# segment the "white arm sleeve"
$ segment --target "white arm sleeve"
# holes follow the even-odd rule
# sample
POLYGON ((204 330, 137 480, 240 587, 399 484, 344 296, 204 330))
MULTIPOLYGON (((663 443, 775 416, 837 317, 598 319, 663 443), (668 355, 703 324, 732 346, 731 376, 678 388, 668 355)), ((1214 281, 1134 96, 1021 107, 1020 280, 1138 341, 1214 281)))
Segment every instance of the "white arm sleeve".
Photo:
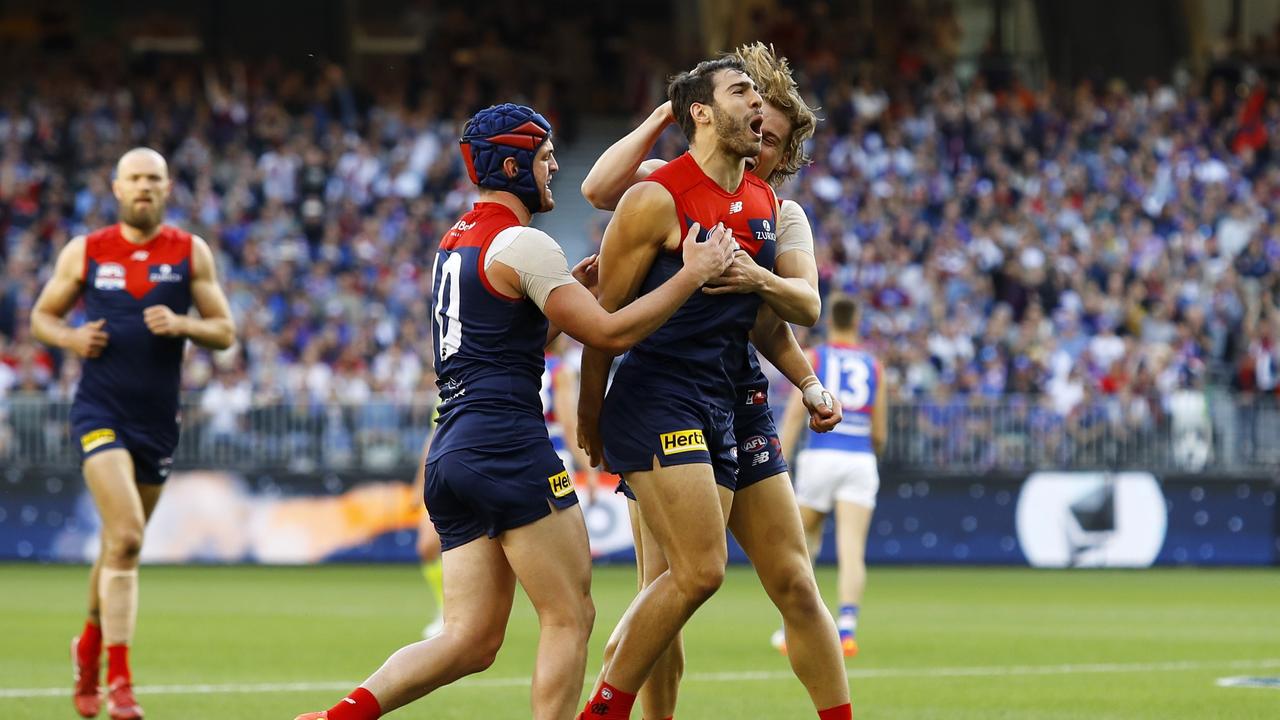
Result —
POLYGON ((484 260, 484 265, 486 269, 496 260, 516 271, 520 279, 520 287, 524 294, 542 310, 551 291, 560 286, 576 282, 569 269, 565 254, 556 241, 544 232, 531 227, 515 226, 500 232, 491 243, 484 260))
POLYGON ((776 248, 776 255, 780 256, 786 252, 794 250, 799 250, 814 256, 814 243, 812 231, 804 211, 798 203, 790 200, 784 200, 781 204, 778 223, 778 236, 776 248))

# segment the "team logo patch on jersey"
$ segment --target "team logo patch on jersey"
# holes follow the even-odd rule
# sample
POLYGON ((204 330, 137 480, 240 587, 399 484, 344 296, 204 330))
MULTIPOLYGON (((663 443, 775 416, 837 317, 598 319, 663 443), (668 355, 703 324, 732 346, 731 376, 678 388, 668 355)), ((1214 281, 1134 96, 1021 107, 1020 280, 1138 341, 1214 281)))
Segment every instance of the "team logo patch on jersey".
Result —
POLYGON ((703 432, 697 428, 660 434, 661 447, 664 455, 668 455, 700 450, 705 452, 707 448, 703 432))
POLYGON ((80 439, 83 453, 88 453, 98 448, 116 441, 116 434, 113 429, 105 428, 91 431, 82 435, 80 439))
POLYGON ((96 270, 94 280, 94 288, 100 290, 122 290, 126 287, 125 268, 117 263, 101 263, 96 270))
POLYGON ((560 471, 562 472, 548 478, 549 483, 554 497, 560 498, 571 494, 574 490, 573 484, 567 471, 560 471))
POLYGON ((168 264, 154 265, 150 267, 149 280, 153 283, 179 282, 183 280, 182 276, 174 272, 172 265, 168 264))

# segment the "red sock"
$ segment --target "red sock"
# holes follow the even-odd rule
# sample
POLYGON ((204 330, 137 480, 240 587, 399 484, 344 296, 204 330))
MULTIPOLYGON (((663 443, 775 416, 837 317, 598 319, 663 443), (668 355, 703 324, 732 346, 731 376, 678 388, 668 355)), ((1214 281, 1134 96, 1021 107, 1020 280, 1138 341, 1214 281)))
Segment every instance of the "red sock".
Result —
POLYGON ((602 683, 600 688, 591 698, 584 709, 582 717, 588 720, 629 720, 631 710, 636 698, 635 694, 622 691, 606 683, 602 683))
POLYGON ((77 648, 78 659, 81 665, 96 664, 99 660, 102 650, 102 635, 100 625, 87 620, 83 629, 78 639, 77 648))
POLYGON ((382 716, 382 712, 378 702, 371 692, 362 687, 358 687, 341 701, 327 711, 328 720, 376 720, 382 716))
POLYGON ((852 707, 850 703, 818 711, 819 720, 852 720, 853 716, 852 707))
POLYGON ((114 684, 117 679, 122 679, 127 683, 131 683, 131 675, 128 662, 128 645, 124 644, 107 646, 108 663, 107 668, 107 680, 108 686, 114 684))

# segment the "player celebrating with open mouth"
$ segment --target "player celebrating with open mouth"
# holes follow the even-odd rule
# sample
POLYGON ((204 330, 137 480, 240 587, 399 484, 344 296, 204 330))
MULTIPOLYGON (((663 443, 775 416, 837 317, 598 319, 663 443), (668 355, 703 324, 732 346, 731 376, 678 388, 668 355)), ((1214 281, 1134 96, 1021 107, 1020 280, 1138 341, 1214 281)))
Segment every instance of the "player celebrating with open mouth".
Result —
MULTIPOLYGON (((716 218, 730 224, 742 248, 721 285, 694 299, 663 328, 624 359, 602 409, 603 452, 612 470, 623 473, 642 513, 638 556, 647 586, 613 635, 614 650, 584 715, 626 718, 638 688, 654 667, 659 678, 645 700, 647 717, 666 718, 672 714, 680 661, 679 646, 672 643, 685 619, 720 585, 727 551, 722 530, 727 522, 760 571, 763 582, 805 650, 791 659, 822 718, 845 718, 852 714, 835 625, 822 604, 808 559, 799 517, 764 398, 765 381, 746 340, 747 331, 795 383, 803 388, 817 423, 829 429, 839 416, 774 307, 788 318, 811 324, 818 318, 818 300, 811 242, 778 242, 779 214, 774 192, 756 175, 742 173, 751 160, 769 160, 768 175, 778 167, 782 140, 812 133, 813 114, 777 115, 768 126, 762 99, 739 56, 705 62, 674 80, 669 90, 674 117, 690 140, 690 153, 657 169, 640 167, 640 160, 667 123, 663 113, 613 147, 592 172, 604 189, 592 199, 607 206, 611 192, 625 190, 601 251, 601 302, 610 308, 669 271, 671 245, 681 223, 716 218), (772 275, 775 258, 786 257, 792 280, 772 275), (771 153, 761 158, 766 129, 771 153), (736 116, 743 103, 756 112, 736 116), (744 480, 752 489, 732 495, 744 480)), ((599 359, 584 357, 581 423, 584 441, 598 457, 600 438, 590 435, 604 385, 599 359)), ((778 104, 797 99, 792 82, 778 104)), ((590 176, 583 193, 593 197, 590 176)))

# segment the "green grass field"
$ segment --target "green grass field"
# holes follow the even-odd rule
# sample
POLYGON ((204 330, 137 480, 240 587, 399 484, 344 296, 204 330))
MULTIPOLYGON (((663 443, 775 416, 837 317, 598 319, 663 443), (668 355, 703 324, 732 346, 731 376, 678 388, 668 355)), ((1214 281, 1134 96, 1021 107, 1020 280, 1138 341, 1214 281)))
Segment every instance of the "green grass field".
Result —
MULTIPOLYGON (((863 654, 848 663, 858 719, 909 720, 1083 719, 1280 718, 1280 690, 1217 687, 1220 676, 1280 675, 1280 573, 1273 571, 1050 572, 1021 569, 874 568, 859 635, 863 654)), ((416 639, 429 613, 426 588, 410 566, 331 566, 310 568, 144 567, 141 617, 133 655, 135 678, 149 719, 292 719, 297 712, 327 707, 401 645, 416 639)), ((813 718, 805 693, 767 641, 778 617, 748 568, 733 568, 724 588, 687 627, 688 666, 678 718, 813 718)), ((85 568, 0 565, 0 716, 8 720, 75 718, 69 697, 68 641, 82 620, 85 568)), ((537 631, 532 610, 523 597, 516 606, 504 649, 492 669, 393 714, 397 718, 463 719, 527 717, 527 686, 537 631)), ((588 669, 597 669, 601 646, 632 595, 633 575, 628 567, 599 567, 593 584, 599 614, 588 669)), ((834 573, 822 570, 823 589, 833 593, 834 573)))

